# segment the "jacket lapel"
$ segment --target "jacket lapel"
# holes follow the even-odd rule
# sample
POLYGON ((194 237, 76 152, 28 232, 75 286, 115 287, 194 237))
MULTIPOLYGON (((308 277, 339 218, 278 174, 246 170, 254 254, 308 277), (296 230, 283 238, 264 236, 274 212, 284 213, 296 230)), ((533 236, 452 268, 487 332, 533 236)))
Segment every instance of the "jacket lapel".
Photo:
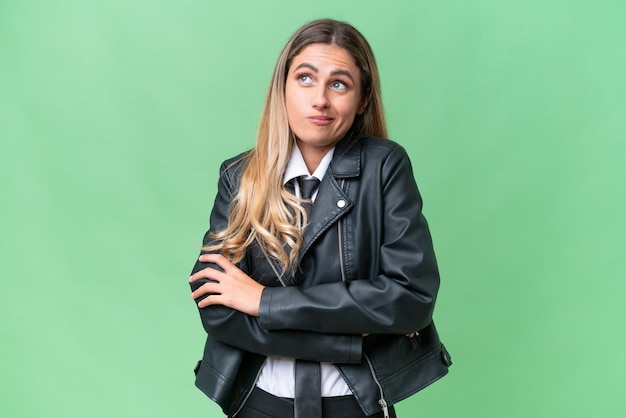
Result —
POLYGON ((340 185, 345 179, 360 176, 360 145, 358 141, 341 141, 337 146, 330 166, 320 185, 318 194, 309 214, 309 224, 303 233, 303 243, 300 250, 299 261, 303 257, 318 238, 332 225, 339 219, 351 210, 353 203, 348 197, 340 185))

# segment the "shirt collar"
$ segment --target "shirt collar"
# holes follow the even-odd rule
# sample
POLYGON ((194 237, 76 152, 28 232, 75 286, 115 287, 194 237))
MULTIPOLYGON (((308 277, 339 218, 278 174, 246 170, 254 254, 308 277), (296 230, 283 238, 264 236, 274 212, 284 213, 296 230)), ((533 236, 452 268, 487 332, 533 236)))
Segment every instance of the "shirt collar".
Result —
POLYGON ((330 149, 324 156, 316 169, 313 173, 309 173, 299 147, 295 144, 294 144, 291 155, 284 173, 283 180, 283 184, 284 184, 293 179, 302 176, 309 178, 314 177, 321 180, 325 174, 332 160, 335 148, 330 149))

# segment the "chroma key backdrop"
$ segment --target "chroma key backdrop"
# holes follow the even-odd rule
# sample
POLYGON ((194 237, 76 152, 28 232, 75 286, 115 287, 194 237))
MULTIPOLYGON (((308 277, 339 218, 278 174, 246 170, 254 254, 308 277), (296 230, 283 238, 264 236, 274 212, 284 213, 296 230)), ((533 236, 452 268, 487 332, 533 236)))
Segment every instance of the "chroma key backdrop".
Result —
POLYGON ((204 333, 186 282, 208 224, 221 161, 252 146, 272 68, 285 41, 303 23, 322 16, 349 21, 363 32, 372 45, 379 64, 391 138, 405 146, 411 158, 435 244, 442 280, 435 316, 440 333, 455 362, 446 378, 396 406, 401 418, 607 418, 624 416, 626 285, 626 2, 615 0, 403 1, 343 0, 213 1, 209 0, 0 1, 0 383, 0 417, 57 418, 221 417, 220 409, 194 387, 193 368, 202 353, 204 333))

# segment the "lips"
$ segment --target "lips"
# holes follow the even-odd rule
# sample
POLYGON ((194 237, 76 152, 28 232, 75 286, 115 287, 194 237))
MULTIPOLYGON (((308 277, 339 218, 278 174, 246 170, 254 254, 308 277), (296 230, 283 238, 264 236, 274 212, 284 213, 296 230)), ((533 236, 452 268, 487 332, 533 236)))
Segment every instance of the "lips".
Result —
POLYGON ((328 125, 333 122, 334 118, 329 117, 325 116, 309 116, 311 117, 306 118, 314 124, 320 126, 324 126, 328 125))

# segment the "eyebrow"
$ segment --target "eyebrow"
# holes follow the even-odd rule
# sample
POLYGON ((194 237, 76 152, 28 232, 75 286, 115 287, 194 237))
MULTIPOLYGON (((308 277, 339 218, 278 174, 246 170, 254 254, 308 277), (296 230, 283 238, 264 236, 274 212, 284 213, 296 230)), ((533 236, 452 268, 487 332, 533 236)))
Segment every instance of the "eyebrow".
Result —
MULTIPOLYGON (((355 83, 354 79, 352 75, 349 71, 345 70, 335 70, 330 73, 331 77, 332 76, 342 75, 347 77, 353 82, 351 83, 355 83)), ((319 71, 316 67, 308 63, 302 63, 293 70, 297 70, 301 68, 307 68, 311 70, 316 73, 320 72, 319 71)))

